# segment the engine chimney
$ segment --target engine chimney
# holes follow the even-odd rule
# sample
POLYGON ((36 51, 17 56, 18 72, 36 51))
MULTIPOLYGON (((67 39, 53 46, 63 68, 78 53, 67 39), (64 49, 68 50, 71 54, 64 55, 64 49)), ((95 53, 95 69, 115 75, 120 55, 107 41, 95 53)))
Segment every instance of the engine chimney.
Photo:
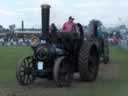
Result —
POLYGON ((50 5, 46 4, 43 4, 41 7, 41 11, 42 25, 42 34, 41 38, 43 39, 47 39, 48 37, 49 28, 50 14, 50 5))

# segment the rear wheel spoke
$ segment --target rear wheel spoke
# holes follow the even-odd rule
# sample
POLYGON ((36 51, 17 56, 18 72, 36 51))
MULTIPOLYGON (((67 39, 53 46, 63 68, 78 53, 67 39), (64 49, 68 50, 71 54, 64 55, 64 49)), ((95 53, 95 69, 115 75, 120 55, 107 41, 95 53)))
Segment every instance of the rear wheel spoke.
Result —
POLYGON ((25 76, 24 83, 27 84, 28 77, 27 73, 25 76))

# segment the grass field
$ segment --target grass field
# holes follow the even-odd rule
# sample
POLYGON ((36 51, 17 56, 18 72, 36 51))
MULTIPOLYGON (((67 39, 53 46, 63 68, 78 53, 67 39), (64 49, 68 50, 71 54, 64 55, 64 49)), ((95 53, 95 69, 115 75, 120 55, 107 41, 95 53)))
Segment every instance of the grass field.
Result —
POLYGON ((102 66, 100 71, 99 74, 98 78, 96 82, 90 83, 80 82, 79 80, 75 80, 70 88, 56 88, 56 87, 52 81, 43 80, 39 80, 34 83, 33 85, 26 87, 19 86, 16 81, 15 72, 16 65, 17 61, 23 57, 24 56, 31 55, 32 53, 31 49, 30 48, 22 47, 0 47, 0 96, 128 96, 128 90, 127 92, 128 86, 128 51, 118 47, 111 47, 111 54, 112 64, 104 65, 100 65, 102 66))

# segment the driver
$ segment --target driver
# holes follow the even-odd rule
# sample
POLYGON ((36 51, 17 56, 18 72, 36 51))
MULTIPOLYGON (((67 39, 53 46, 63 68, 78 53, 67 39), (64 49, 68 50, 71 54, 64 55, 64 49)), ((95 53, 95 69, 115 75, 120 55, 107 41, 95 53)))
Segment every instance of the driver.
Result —
POLYGON ((74 24, 74 18, 71 16, 70 16, 67 22, 64 23, 62 30, 64 32, 71 32, 73 24, 74 24))

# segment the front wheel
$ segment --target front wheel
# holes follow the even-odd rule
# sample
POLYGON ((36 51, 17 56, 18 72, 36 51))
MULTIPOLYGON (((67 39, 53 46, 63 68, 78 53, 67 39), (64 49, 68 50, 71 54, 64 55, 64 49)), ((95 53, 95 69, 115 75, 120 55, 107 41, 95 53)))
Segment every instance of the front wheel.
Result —
POLYGON ((30 56, 25 58, 24 58, 19 61, 16 68, 16 75, 17 81, 18 81, 20 85, 28 85, 32 84, 35 79, 34 72, 35 72, 34 69, 32 58, 34 57, 30 56))
POLYGON ((65 59, 67 58, 63 56, 61 57, 56 59, 55 61, 53 73, 54 79, 56 83, 57 86, 60 87, 66 87, 70 86, 71 82, 73 78, 73 73, 71 69, 71 65, 70 65, 68 60, 65 59))

